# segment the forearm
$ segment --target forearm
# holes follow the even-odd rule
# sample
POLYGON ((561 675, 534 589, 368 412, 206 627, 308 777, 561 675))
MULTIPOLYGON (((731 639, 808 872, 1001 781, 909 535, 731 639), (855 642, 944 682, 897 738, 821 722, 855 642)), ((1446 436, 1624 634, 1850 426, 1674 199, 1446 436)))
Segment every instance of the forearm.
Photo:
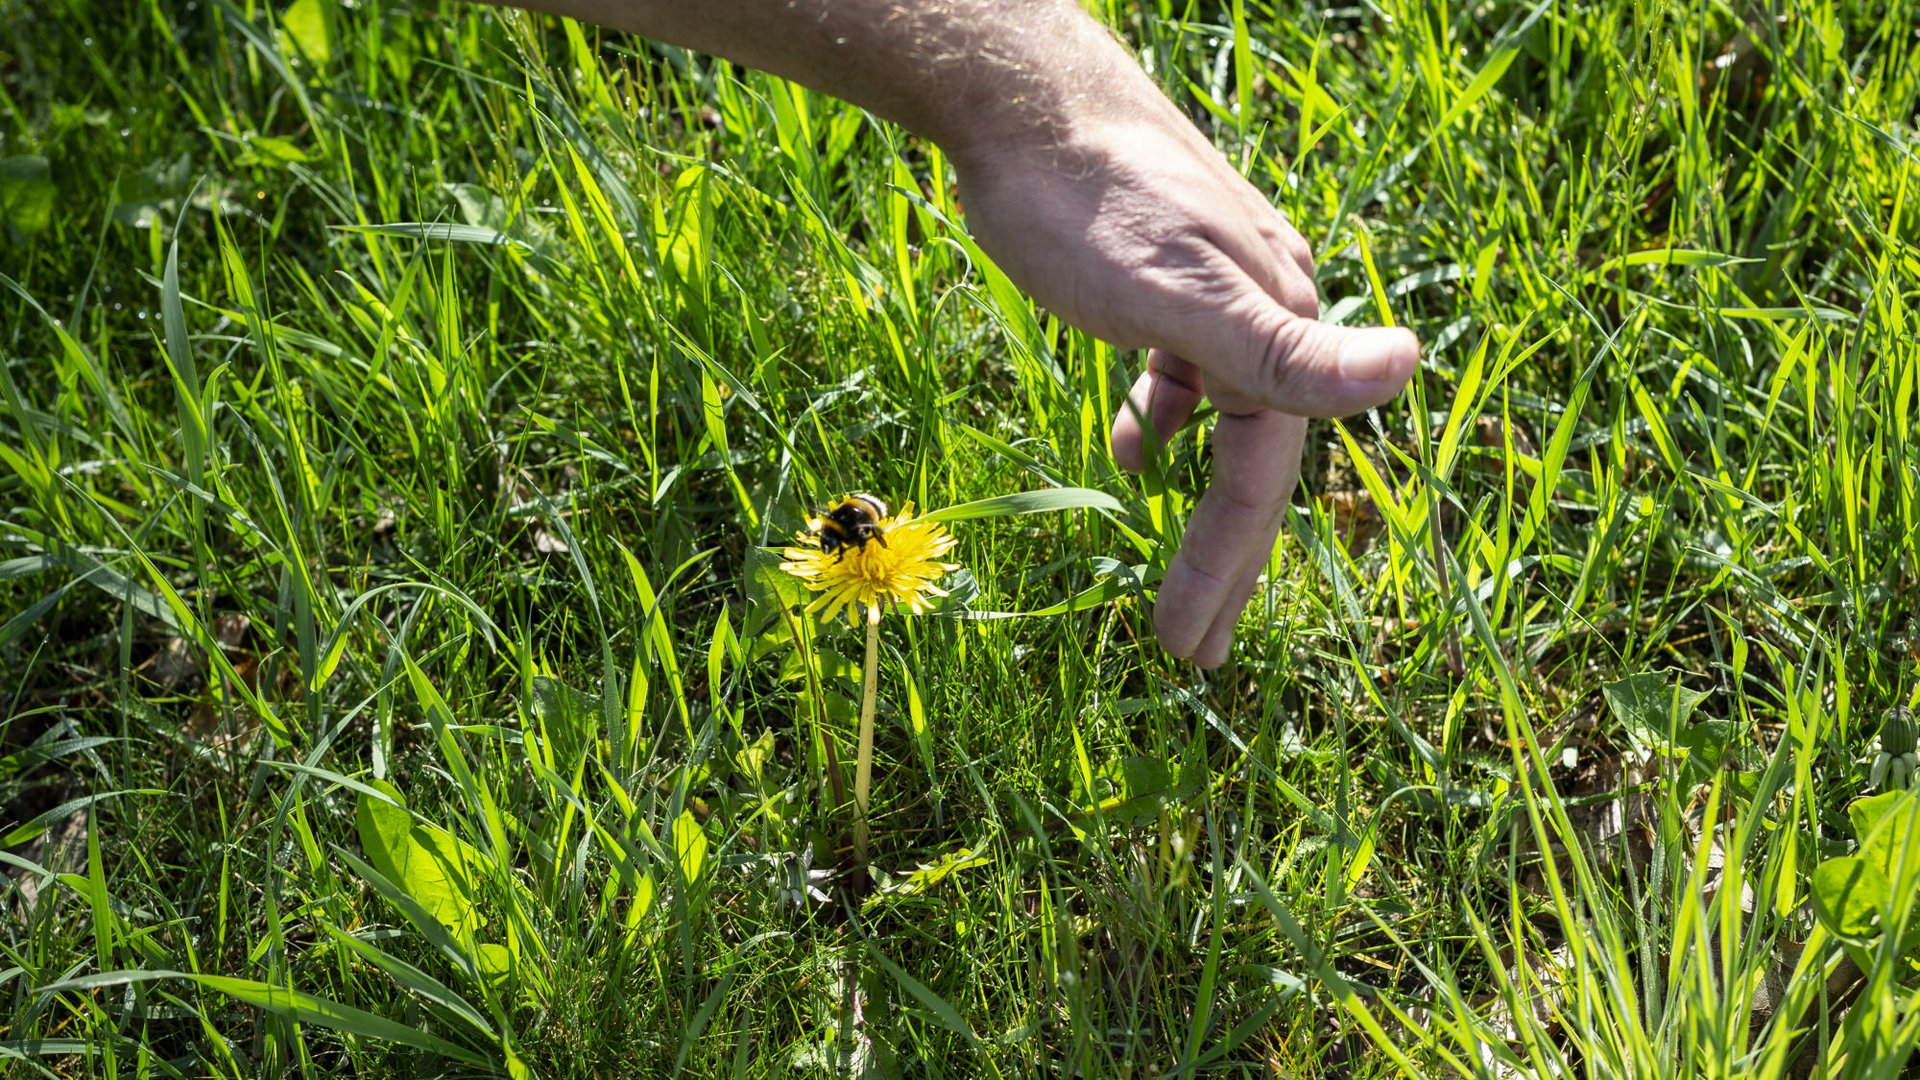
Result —
POLYGON ((1070 126, 1088 117, 1166 105, 1125 50, 1071 0, 507 0, 516 4, 641 34, 757 67, 859 105, 953 150, 1050 129, 1062 141, 1070 140, 1070 126))

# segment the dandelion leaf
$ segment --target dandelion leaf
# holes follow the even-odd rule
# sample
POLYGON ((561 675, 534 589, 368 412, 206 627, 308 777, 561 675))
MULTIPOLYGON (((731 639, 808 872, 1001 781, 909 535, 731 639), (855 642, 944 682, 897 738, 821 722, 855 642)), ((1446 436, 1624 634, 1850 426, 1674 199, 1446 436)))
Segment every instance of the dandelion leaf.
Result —
POLYGON ((1816 914, 1829 931, 1843 938, 1858 939, 1873 935, 1877 921, 1889 898, 1890 886, 1884 874, 1866 860, 1855 855, 1825 861, 1818 866, 1813 875, 1812 892, 1816 914))
POLYGON ((1678 766, 1677 782, 1686 788, 1709 780, 1735 750, 1737 729, 1730 721, 1716 720, 1691 721, 1694 711, 1709 693, 1691 690, 1673 680, 1670 673, 1642 672, 1606 685, 1602 690, 1611 712, 1636 742, 1674 760, 1678 766))
POLYGON ((361 793, 356 811, 356 824, 363 849, 374 867, 401 888, 424 909, 458 936, 467 937, 484 922, 472 903, 466 852, 458 841, 443 830, 415 823, 397 789, 383 781, 373 780, 368 783, 389 796, 392 802, 361 793))

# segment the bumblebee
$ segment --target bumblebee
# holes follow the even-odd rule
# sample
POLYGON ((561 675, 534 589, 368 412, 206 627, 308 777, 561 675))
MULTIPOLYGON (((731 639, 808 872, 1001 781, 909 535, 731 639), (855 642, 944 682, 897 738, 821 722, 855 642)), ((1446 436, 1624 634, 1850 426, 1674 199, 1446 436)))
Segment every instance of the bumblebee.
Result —
POLYGON ((836 561, 845 557, 847 548, 863 549, 869 539, 885 546, 884 532, 878 522, 890 515, 886 503, 871 494, 852 494, 840 500, 822 513, 816 532, 822 552, 836 555, 836 561))

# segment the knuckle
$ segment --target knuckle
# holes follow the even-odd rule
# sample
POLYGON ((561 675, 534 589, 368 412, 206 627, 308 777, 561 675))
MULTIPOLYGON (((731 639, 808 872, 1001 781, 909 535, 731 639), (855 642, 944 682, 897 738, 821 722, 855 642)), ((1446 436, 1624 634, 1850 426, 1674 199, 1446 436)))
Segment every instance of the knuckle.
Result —
POLYGON ((1190 543, 1181 549, 1185 552, 1185 562, 1191 574, 1199 580, 1195 584, 1203 588, 1224 587, 1227 583, 1228 569, 1212 550, 1193 551, 1187 550, 1195 546, 1190 543))
POLYGON ((1216 486, 1216 490, 1222 501, 1222 512, 1239 517, 1243 517, 1253 522, 1263 523, 1274 515, 1281 504, 1270 498, 1252 499, 1231 488, 1216 486))
POLYGON ((1307 278, 1312 280, 1316 271, 1316 264, 1309 245, 1298 233, 1293 233, 1287 239, 1284 249, 1307 278))
POLYGON ((1317 319, 1320 313, 1320 300, 1318 291, 1310 276, 1287 275, 1280 289, 1279 302, 1295 315, 1303 319, 1317 319))
POLYGON ((1224 554, 1214 576, 1224 581, 1233 576, 1236 570, 1263 547, 1270 549, 1288 500, 1273 492, 1246 493, 1236 489, 1236 485, 1214 484, 1207 494, 1216 502, 1213 509, 1214 527, 1223 534, 1243 539, 1231 555, 1224 554))

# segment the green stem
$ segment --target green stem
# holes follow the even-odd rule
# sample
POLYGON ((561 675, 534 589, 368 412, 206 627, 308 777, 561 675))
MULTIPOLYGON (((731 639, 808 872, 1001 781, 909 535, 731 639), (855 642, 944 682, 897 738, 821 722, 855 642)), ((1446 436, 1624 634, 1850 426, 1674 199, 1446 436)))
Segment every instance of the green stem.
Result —
POLYGON ((874 736, 874 723, 877 695, 878 619, 868 618, 863 683, 863 696, 856 764, 855 792, 856 818, 854 829, 854 852, 857 865, 864 867, 869 859, 869 836, 868 815, 874 736))

